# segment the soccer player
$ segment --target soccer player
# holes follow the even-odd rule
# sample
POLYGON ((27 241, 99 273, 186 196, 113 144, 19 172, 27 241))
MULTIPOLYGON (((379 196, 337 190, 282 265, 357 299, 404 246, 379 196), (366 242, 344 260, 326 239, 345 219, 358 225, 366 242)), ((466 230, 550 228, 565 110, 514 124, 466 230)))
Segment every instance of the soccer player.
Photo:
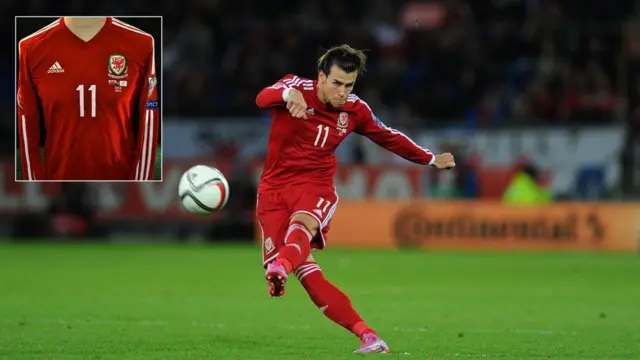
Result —
POLYGON ((450 152, 437 155, 419 146, 402 133, 386 126, 376 117, 368 105, 352 92, 358 76, 365 70, 366 57, 362 52, 347 45, 342 45, 329 50, 318 60, 318 80, 309 80, 290 74, 257 94, 256 102, 259 108, 272 110, 272 120, 266 162, 259 186, 256 217, 262 232, 263 258, 270 295, 276 297, 283 296, 289 274, 294 273, 314 303, 328 318, 347 329, 361 339, 361 346, 356 352, 389 352, 389 348, 373 329, 367 325, 354 309, 349 298, 339 289, 325 278, 310 252, 312 248, 320 250, 324 248, 331 219, 336 209, 338 198, 333 182, 337 165, 335 152, 340 143, 352 132, 364 135, 381 146, 414 163, 433 166, 439 169, 449 169, 456 165, 450 152))
POLYGON ((18 112, 17 124, 23 176, 23 180, 153 180, 159 124, 155 65, 154 40, 150 34, 112 17, 64 17, 57 20, 19 41, 19 67, 17 96, 18 112), (45 131, 44 160, 41 156, 39 141, 43 130, 45 131), (138 127, 137 138, 134 132, 134 126, 138 127))

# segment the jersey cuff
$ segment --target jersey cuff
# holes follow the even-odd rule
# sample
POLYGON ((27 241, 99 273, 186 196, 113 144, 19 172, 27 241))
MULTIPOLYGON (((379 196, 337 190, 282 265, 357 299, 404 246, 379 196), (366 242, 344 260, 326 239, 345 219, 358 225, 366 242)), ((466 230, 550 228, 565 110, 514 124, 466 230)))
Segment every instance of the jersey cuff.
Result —
POLYGON ((289 88, 285 89, 282 93, 282 97, 284 102, 286 103, 288 99, 289 94, 291 90, 291 88, 289 88))
POLYGON ((428 165, 431 166, 435 163, 435 154, 432 154, 432 158, 429 162, 428 165))

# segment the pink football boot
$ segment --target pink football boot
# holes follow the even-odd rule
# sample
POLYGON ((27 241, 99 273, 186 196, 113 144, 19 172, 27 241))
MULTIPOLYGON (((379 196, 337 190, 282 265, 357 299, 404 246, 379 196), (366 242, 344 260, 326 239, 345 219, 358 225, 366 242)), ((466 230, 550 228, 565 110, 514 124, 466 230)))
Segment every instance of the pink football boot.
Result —
POLYGON ((280 262, 276 260, 268 264, 265 277, 269 285, 269 292, 272 297, 279 297, 283 295, 285 291, 285 284, 288 277, 286 271, 284 267, 280 262))
POLYGON ((388 353, 391 351, 387 345, 377 334, 373 333, 368 333, 363 335, 361 340, 362 342, 360 348, 354 351, 354 353, 388 353))

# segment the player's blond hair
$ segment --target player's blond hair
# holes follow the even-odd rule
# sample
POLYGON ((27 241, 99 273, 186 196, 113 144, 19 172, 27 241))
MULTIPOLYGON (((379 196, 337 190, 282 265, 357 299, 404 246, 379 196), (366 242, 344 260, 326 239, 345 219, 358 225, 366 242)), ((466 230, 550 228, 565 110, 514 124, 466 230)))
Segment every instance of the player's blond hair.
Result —
POLYGON ((356 72, 360 74, 366 71, 366 65, 367 57, 362 50, 356 49, 347 44, 336 46, 329 49, 317 60, 318 71, 322 71, 328 75, 333 65, 337 66, 344 71, 348 73, 356 72))

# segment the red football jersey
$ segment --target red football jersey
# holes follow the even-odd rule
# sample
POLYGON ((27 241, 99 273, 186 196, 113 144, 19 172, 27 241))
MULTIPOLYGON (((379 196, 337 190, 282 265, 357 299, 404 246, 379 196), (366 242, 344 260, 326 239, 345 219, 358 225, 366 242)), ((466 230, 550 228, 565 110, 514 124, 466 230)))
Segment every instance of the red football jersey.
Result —
POLYGON ((109 17, 98 33, 88 41, 82 40, 69 30, 62 17, 19 42, 18 113, 17 125, 19 133, 23 179, 28 180, 149 180, 153 178, 160 120, 156 84, 154 40, 151 35, 121 21, 109 17), (42 118, 46 132, 43 162, 39 144, 42 118), (134 133, 134 121, 139 123, 137 138, 134 133))
POLYGON ((301 78, 294 75, 288 75, 275 84, 264 89, 257 95, 256 102, 258 107, 272 109, 272 121, 268 145, 268 154, 259 187, 259 192, 299 185, 313 184, 333 186, 334 177, 337 166, 335 151, 342 141, 352 132, 364 135, 381 146, 410 161, 420 164, 431 165, 435 159, 431 152, 419 146, 401 132, 386 126, 376 117, 366 102, 360 99, 354 94, 349 95, 348 100, 341 109, 334 109, 321 102, 317 95, 316 81, 301 78), (292 117, 286 108, 283 96, 284 90, 291 88, 301 91, 308 106, 305 119, 297 119, 292 117))

